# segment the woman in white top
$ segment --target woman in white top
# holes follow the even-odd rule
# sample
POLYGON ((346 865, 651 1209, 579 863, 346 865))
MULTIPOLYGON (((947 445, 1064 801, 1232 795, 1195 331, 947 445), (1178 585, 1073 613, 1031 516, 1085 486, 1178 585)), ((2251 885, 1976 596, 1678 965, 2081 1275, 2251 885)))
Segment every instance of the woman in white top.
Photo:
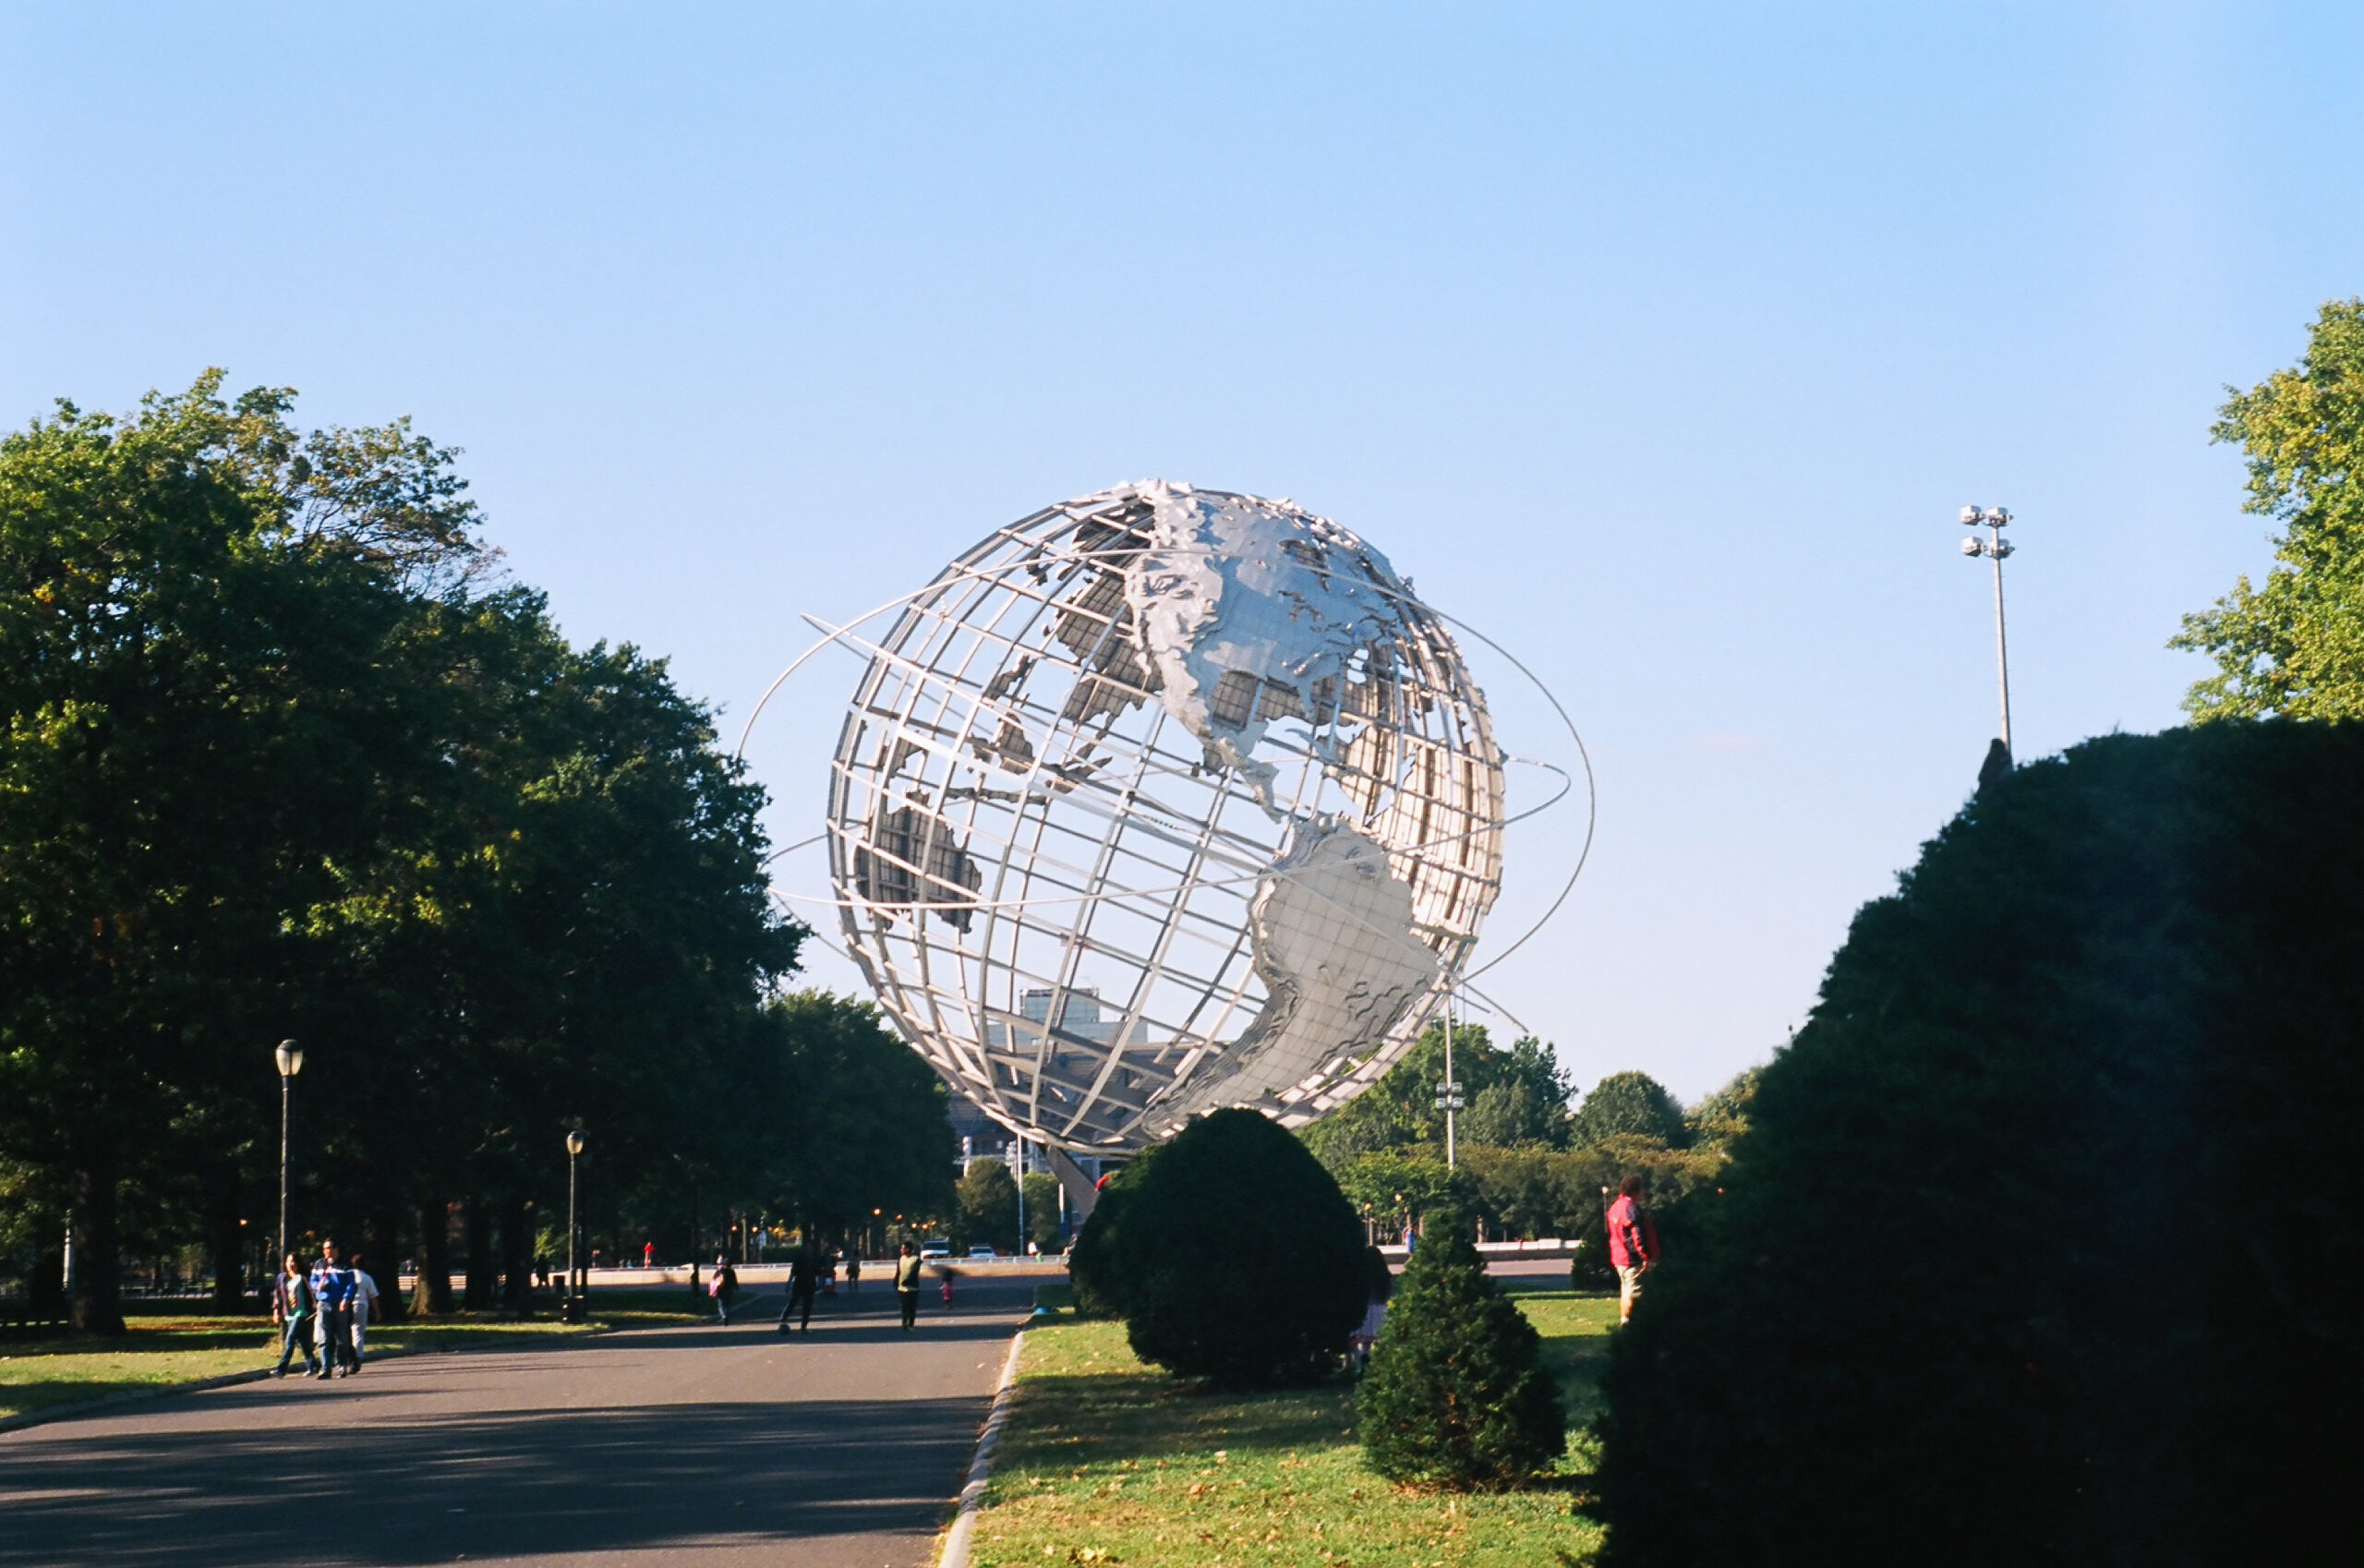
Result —
POLYGON ((355 1285, 351 1306, 353 1351, 356 1369, 363 1356, 366 1328, 374 1313, 380 1293, 360 1255, 356 1254, 352 1260, 355 1285))

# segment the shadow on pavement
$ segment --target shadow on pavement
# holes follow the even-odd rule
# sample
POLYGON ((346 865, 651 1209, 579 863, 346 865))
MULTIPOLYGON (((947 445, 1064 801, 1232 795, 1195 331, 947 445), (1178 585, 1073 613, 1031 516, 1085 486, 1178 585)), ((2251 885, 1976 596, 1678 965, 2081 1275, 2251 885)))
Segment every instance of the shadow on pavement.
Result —
MULTIPOLYGON (((1015 1330, 1010 1315, 1026 1311, 1033 1299, 1031 1281, 988 1280, 973 1284, 964 1279, 957 1288, 955 1304, 947 1308, 934 1289, 923 1293, 915 1329, 908 1337, 899 1326, 899 1310, 892 1290, 865 1291, 850 1304, 845 1297, 817 1303, 810 1320, 814 1338, 842 1345, 875 1344, 907 1340, 1007 1340, 1015 1330)), ((776 1336, 786 1296, 776 1290, 742 1297, 732 1308, 728 1326, 714 1322, 638 1326, 616 1331, 633 1336, 659 1335, 665 1347, 693 1348, 727 1344, 743 1345, 754 1333, 776 1336)), ((801 1329, 790 1337, 801 1342, 806 1337, 801 1329)))
POLYGON ((197 1445, 183 1432, 113 1433, 0 1448, 0 1564, 107 1564, 397 1562, 654 1549, 719 1541, 780 1544, 787 1562, 797 1540, 854 1532, 929 1533, 941 1524, 989 1401, 978 1398, 923 1401, 673 1405, 652 1409, 596 1406, 449 1416, 395 1426, 320 1424, 297 1429, 211 1432, 197 1445))

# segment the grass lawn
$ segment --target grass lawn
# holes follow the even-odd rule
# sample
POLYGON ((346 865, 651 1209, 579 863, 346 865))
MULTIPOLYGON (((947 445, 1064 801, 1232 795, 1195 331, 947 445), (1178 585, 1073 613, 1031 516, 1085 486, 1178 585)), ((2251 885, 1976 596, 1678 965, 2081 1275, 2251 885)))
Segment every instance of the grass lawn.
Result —
MULTIPOLYGON (((270 1367, 278 1359, 277 1337, 265 1317, 216 1316, 187 1303, 157 1303, 152 1310, 134 1304, 127 1335, 117 1340, 0 1340, 0 1419, 82 1403, 147 1387, 163 1387, 270 1367)), ((553 1312, 525 1321, 464 1314, 427 1322, 372 1325, 368 1335, 368 1353, 527 1348, 554 1344, 592 1330, 654 1326, 694 1321, 705 1314, 689 1311, 680 1287, 595 1292, 592 1320, 580 1325, 561 1324, 553 1312)))
MULTIPOLYGON (((1010 1412, 975 1538, 974 1562, 983 1565, 1067 1563, 1239 1565, 1442 1564, 1535 1568, 1587 1561, 1598 1540, 1597 1527, 1571 1514, 1574 1487, 1592 1467, 1588 1439, 1576 1433, 1555 1483, 1505 1494, 1455 1496, 1399 1490, 1366 1469, 1352 1433, 1349 1385, 1260 1394, 1205 1393, 1182 1386, 1132 1357, 1121 1324, 1059 1317, 1030 1327, 1010 1412)), ((1518 1296, 1568 1393, 1572 1433, 1596 1413, 1595 1383, 1617 1307, 1613 1298, 1576 1297, 1562 1291, 1518 1296)))

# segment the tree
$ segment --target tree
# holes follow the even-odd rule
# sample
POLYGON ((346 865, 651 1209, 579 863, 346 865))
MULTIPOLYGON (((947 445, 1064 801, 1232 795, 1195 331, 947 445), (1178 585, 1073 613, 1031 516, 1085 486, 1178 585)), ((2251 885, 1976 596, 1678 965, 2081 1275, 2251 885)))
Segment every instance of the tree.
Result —
MULTIPOLYGON (((869 1225, 873 1212, 936 1214, 952 1212, 957 1144, 946 1114, 946 1090, 925 1063, 886 1026, 873 1005, 817 990, 803 990, 769 1001, 742 1042, 744 1056, 730 1069, 733 1103, 766 1108, 734 1128, 728 1169, 717 1175, 718 1198, 754 1210, 789 1215, 809 1233, 842 1238, 869 1225)), ((663 1182, 645 1200, 662 1201, 663 1182)))
POLYGON ((1681 1106, 1662 1085, 1643 1072, 1626 1071, 1610 1075, 1598 1081, 1585 1098, 1572 1122, 1570 1140, 1578 1147, 1596 1143, 1617 1135, 1655 1138, 1671 1148, 1687 1143, 1690 1133, 1681 1106))
POLYGON ((1447 1168, 1441 1156, 1423 1151, 1405 1152, 1381 1152, 1362 1155, 1337 1172, 1339 1186, 1357 1211, 1377 1228, 1381 1239, 1392 1243, 1405 1224, 1417 1223, 1432 1211, 1474 1209, 1478 1200, 1467 1177, 1447 1168))
POLYGON ((2364 725, 2222 722, 2150 737, 2108 736, 2015 772, 1969 802, 1889 896, 1860 911, 1804 1030, 1763 1072, 1730 1165, 1610 1352, 1598 1482, 1610 1566, 1884 1561, 1903 1542, 1916 1562, 2224 1562, 2317 1557, 2350 1516, 2364 1402, 2352 1370, 2364 1317, 2347 1266, 2364 1240, 2353 1114, 2364 1083, 2364 725))
POLYGON ((1747 1120, 1763 1072, 1763 1067, 1746 1068, 1686 1111, 1685 1118, 1693 1143, 1725 1143, 1746 1130, 1747 1120))
MULTIPOLYGON (((1503 1049, 1493 1045, 1485 1026, 1459 1025, 1453 1031, 1454 1071, 1471 1103, 1460 1125, 1464 1138, 1476 1142, 1481 1128, 1488 1141, 1565 1147, 1572 1084, 1558 1065, 1552 1046, 1528 1036, 1503 1049)), ((1365 1153, 1442 1141, 1444 1116, 1435 1107, 1436 1085, 1443 1080, 1444 1034, 1441 1024, 1432 1024, 1388 1073, 1355 1099, 1303 1130, 1307 1145, 1334 1169, 1365 1153)))
POLYGON ((1061 1242, 1061 1188, 1056 1177, 1043 1171, 1026 1175, 1023 1183, 1025 1238, 1046 1253, 1058 1251, 1061 1242))
POLYGON ((2198 720, 2273 716, 2320 719, 2364 717, 2364 298, 2326 302, 2310 331, 2310 343, 2297 368, 2278 371, 2246 392, 2233 392, 2211 434, 2218 441, 2238 441, 2249 455, 2246 512, 2273 518, 2281 525, 2274 566, 2262 588, 2253 588, 2246 575, 2210 610, 2187 617, 2172 646, 2211 654, 2219 672, 2194 684, 2184 704, 2198 720))
POLYGON ((404 1207, 417 1207, 422 1280, 440 1286, 447 1199, 467 1199, 472 1285, 500 1270, 520 1301, 537 1205, 562 1192, 564 1128, 590 1124, 600 1171, 729 1155, 711 1116, 768 987, 792 967, 801 931, 772 911, 763 876, 762 791, 715 748, 710 715, 633 648, 571 648, 532 590, 495 581, 451 452, 395 425, 296 435, 287 391, 261 388, 225 403, 215 373, 121 421, 72 407, 0 440, 0 1163, 33 1171, 44 1206, 73 1216, 78 1326, 119 1329, 115 1272, 127 1198, 143 1229, 203 1228, 227 1294, 236 1295, 237 1217, 275 1178, 273 1041, 303 1038, 297 1230, 359 1229, 373 1264, 391 1265, 404 1207), (326 1167, 340 1179, 309 1191, 302 1174, 326 1167))
MULTIPOLYGON (((368 861, 392 799, 377 783, 399 769, 416 708, 398 660, 388 657, 416 602, 387 559, 353 547, 356 525, 404 538, 410 527, 359 494, 308 532, 296 526, 300 499, 348 489, 364 456, 317 480, 304 449, 351 448, 349 432, 298 441, 283 424, 287 393, 259 390, 227 404, 211 372, 181 396, 151 398, 123 422, 61 404, 55 416, 0 440, 0 698, 10 722, 0 750, 0 1152, 69 1176, 78 1328, 117 1332, 117 1220, 126 1181, 227 1161, 231 1187, 269 1120, 267 1053, 311 971, 308 910, 332 895, 339 867, 368 861)), ((392 461, 428 484, 443 454, 404 449, 392 461)), ((444 554, 465 554, 467 513, 445 510, 444 554)))
POLYGON ((983 1242, 1007 1254, 1019 1251, 1019 1190, 1007 1165, 997 1159, 983 1158, 972 1161, 957 1186, 958 1216, 952 1238, 957 1248, 964 1248, 983 1242))
POLYGON ((1333 1179, 1292 1135, 1258 1112, 1230 1108, 1193 1121, 1124 1184, 1120 1215, 1106 1236, 1107 1256, 1086 1271, 1098 1280, 1113 1273, 1134 1351, 1177 1375, 1243 1386, 1307 1381, 1334 1367, 1367 1304, 1366 1244, 1361 1224, 1333 1179))
POLYGON ((1462 1490, 1506 1487, 1552 1465, 1565 1447, 1565 1414, 1554 1377, 1541 1364, 1539 1334, 1490 1279, 1469 1239, 1467 1224, 1457 1217, 1431 1229, 1405 1269, 1357 1398, 1357 1429, 1371 1468, 1392 1480, 1462 1490))

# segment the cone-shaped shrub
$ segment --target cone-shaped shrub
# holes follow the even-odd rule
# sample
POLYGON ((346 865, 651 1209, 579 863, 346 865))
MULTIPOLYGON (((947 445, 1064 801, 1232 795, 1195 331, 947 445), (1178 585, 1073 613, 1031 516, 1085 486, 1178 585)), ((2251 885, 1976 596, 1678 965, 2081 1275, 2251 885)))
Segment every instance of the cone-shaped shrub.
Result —
POLYGON ((1178 1375, 1244 1385, 1304 1381, 1334 1369, 1367 1303, 1364 1229, 1334 1180, 1293 1135, 1257 1112, 1233 1108, 1196 1121, 1125 1176, 1119 1217, 1095 1266, 1103 1295, 1113 1295, 1126 1319, 1130 1343, 1137 1355, 1178 1375))
POLYGON ((1462 1490, 1509 1486, 1550 1465, 1565 1449, 1565 1416, 1555 1380, 1540 1364, 1540 1337, 1520 1311, 1492 1283, 1459 1220, 1435 1215, 1399 1283, 1357 1398, 1357 1426, 1366 1455, 1374 1469, 1393 1480, 1462 1490))

